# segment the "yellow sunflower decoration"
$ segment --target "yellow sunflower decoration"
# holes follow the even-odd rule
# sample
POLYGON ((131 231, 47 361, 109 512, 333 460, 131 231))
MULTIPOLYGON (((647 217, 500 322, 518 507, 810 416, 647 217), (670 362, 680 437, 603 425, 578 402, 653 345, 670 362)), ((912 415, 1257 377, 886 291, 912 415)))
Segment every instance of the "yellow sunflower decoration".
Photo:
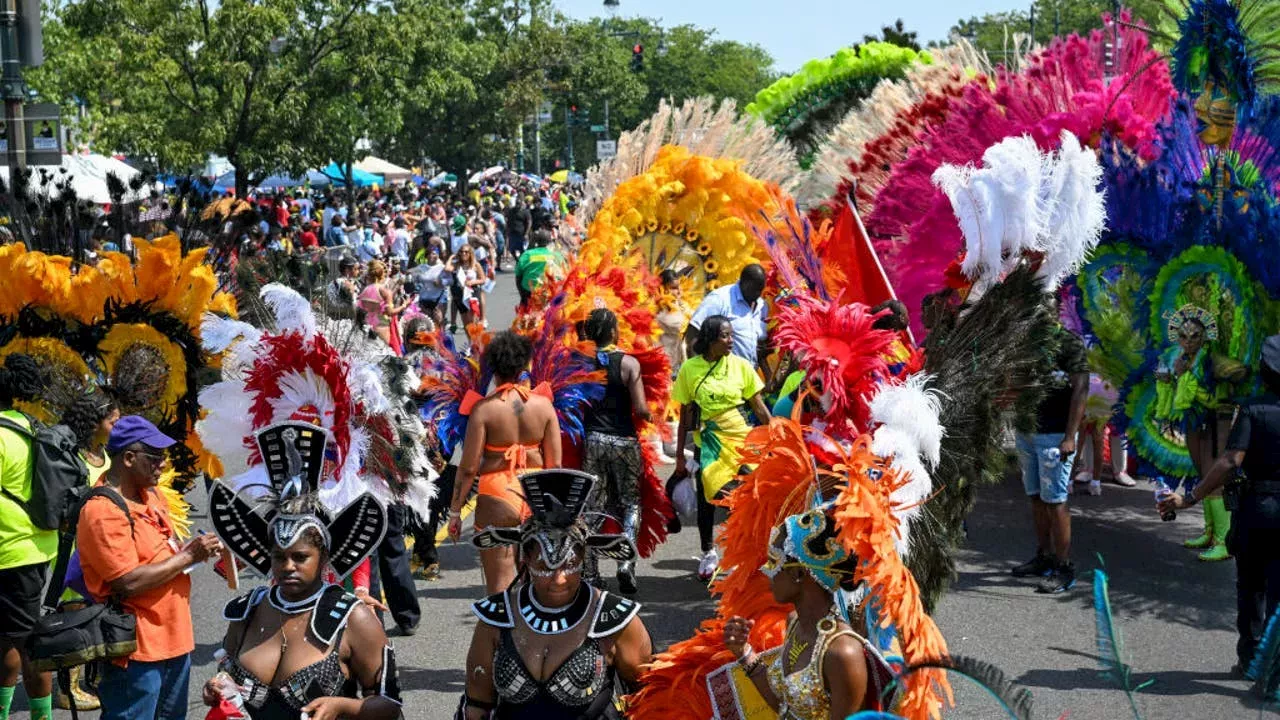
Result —
MULTIPOLYGON (((145 415, 174 438, 186 439, 199 410, 195 394, 198 374, 208 361, 200 346, 200 325, 206 311, 234 317, 236 304, 230 294, 218 292, 217 276, 205 262, 206 249, 184 254, 178 236, 171 234, 153 241, 135 240, 136 261, 121 253, 102 253, 96 265, 75 265, 70 258, 29 251, 19 243, 0 248, 0 358, 15 351, 31 354, 52 370, 50 400, 32 411, 43 420, 55 421, 60 414, 57 398, 67 396, 68 388, 81 387, 88 376, 110 384, 125 413, 145 415)), ((179 478, 189 478, 195 470, 195 448, 180 448, 173 458, 179 478)))
POLYGON ((77 393, 83 390, 87 378, 92 377, 92 372, 82 356, 60 339, 53 337, 17 337, 0 348, 0 365, 10 354, 17 353, 29 355, 45 370, 48 389, 44 398, 34 403, 18 402, 16 408, 48 424, 56 423, 67 406, 77 393))
POLYGON ((765 254, 741 217, 769 205, 770 197, 765 184, 742 171, 737 161, 693 155, 681 146, 663 146, 654 164, 645 173, 622 182, 596 215, 579 255, 589 268, 609 257, 640 255, 655 275, 669 269, 693 281, 686 301, 695 306, 706 291, 735 282, 744 266, 763 261, 765 254))
POLYGON ((113 378, 113 384, 123 398, 128 398, 132 406, 120 408, 124 414, 143 414, 156 423, 174 414, 178 404, 187 393, 187 363, 182 349, 166 336, 150 325, 139 323, 119 323, 112 326, 98 346, 107 376, 113 378))

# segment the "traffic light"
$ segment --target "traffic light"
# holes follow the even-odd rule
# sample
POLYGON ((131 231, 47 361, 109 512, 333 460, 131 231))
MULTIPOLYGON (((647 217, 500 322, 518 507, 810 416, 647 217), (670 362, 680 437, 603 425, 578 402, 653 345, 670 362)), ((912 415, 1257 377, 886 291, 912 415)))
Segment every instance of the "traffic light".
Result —
POLYGON ((638 73, 644 71, 644 49, 642 44, 637 43, 633 47, 633 56, 631 62, 631 71, 638 73))
POLYGON ((589 108, 580 108, 574 104, 569 107, 568 121, 571 125, 582 126, 587 126, 591 125, 590 112, 589 108))

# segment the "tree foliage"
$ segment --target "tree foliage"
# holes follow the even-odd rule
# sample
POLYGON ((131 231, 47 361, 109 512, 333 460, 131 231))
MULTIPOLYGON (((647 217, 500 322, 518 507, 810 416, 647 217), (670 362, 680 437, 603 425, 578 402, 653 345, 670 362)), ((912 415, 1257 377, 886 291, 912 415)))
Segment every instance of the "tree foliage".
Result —
MULTIPOLYGON (((594 124, 605 124, 604 104, 608 101, 611 138, 649 116, 664 97, 678 101, 705 94, 747 101, 772 80, 772 58, 761 48, 716 38, 714 32, 687 25, 664 29, 652 20, 570 22, 555 9, 554 0, 71 0, 46 6, 47 65, 32 72, 28 79, 44 99, 62 103, 83 117, 78 128, 83 142, 150 161, 159 169, 182 172, 201 167, 210 154, 225 156, 236 169, 239 189, 269 174, 357 160, 368 138, 374 152, 406 165, 431 160, 458 173, 533 152, 532 116, 548 103, 554 119, 542 128, 544 169, 567 159, 566 106, 586 107, 594 124), (644 71, 631 70, 631 47, 637 41, 647 47, 644 71)), ((595 137, 587 128, 573 129, 578 167, 594 163, 595 137)))
POLYGON ((880 36, 869 34, 864 35, 863 42, 868 43, 879 41, 896 45, 918 51, 922 49, 918 41, 918 34, 914 31, 907 31, 903 21, 900 17, 893 25, 882 26, 880 36))
MULTIPOLYGON (((950 30, 950 35, 965 38, 987 53, 995 62, 1002 62, 1014 56, 1018 50, 1015 46, 1015 38, 1019 36, 1032 37, 1032 9, 1019 9, 973 17, 958 21, 950 30)), ((1103 25, 1103 14, 1113 12, 1113 4, 1104 0, 1035 0, 1031 7, 1034 11, 1034 41, 1039 44, 1047 44, 1055 35, 1064 36, 1076 33, 1083 35, 1103 25)), ((1133 14, 1133 22, 1153 27, 1157 26, 1163 0, 1128 0, 1122 6, 1133 14)))

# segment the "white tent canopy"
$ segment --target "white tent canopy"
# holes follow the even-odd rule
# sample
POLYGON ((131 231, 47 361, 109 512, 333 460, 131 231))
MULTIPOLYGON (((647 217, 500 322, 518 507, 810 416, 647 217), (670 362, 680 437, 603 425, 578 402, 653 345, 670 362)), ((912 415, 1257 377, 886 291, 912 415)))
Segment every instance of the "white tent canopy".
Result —
POLYGON ((354 167, 372 174, 382 176, 387 183, 408 181, 414 174, 411 170, 398 166, 388 161, 372 156, 368 156, 355 163, 354 167))
MULTIPOLYGON (((110 157, 94 154, 63 154, 60 167, 44 166, 33 166, 32 183, 40 183, 43 176, 48 175, 46 187, 52 193, 57 184, 70 176, 71 186, 79 199, 91 201, 98 204, 112 203, 106 180, 108 173, 114 174, 127 185, 140 172, 127 164, 110 157)), ((132 202, 149 196, 149 189, 144 187, 140 193, 127 192, 123 201, 132 202)), ((0 176, 9 184, 9 169, 0 165, 0 176)))

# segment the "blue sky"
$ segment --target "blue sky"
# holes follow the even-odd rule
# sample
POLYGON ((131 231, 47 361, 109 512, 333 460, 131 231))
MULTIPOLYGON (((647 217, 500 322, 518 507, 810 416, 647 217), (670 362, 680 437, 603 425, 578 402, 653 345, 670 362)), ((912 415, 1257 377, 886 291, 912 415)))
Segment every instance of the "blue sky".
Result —
MULTIPOLYGON (((829 55, 902 17, 908 29, 917 31, 922 41, 945 39, 947 31, 958 19, 1031 5, 1025 0, 757 0, 621 0, 620 17, 644 16, 661 19, 664 25, 692 24, 713 29, 723 38, 759 44, 771 52, 780 71, 793 72, 809 59, 829 55)), ((557 0, 560 9, 571 17, 580 19, 604 15, 603 0, 557 0)))

